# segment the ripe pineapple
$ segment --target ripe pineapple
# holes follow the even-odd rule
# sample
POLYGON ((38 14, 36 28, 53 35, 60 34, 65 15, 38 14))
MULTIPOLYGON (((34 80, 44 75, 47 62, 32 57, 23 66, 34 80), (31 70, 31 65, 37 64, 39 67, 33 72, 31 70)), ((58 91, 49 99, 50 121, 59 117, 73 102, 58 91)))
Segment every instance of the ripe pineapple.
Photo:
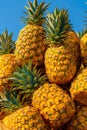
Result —
POLYGON ((5 125, 6 126, 11 130, 47 130, 47 127, 44 122, 41 116, 38 111, 34 108, 30 106, 26 106, 26 107, 21 108, 14 112, 10 115, 6 116, 3 120, 3 122, 5 125))
POLYGON ((18 61, 13 53, 15 46, 15 44, 13 40, 12 39, 13 34, 12 33, 10 34, 9 35, 7 30, 6 30, 1 34, 0 35, 0 91, 2 92, 4 89, 4 87, 8 87, 9 85, 8 81, 8 77, 12 74, 18 64, 19 64, 18 61))
POLYGON ((29 99, 31 103, 31 98, 33 93, 36 89, 40 87, 40 85, 44 83, 45 82, 47 78, 46 75, 41 75, 41 71, 36 68, 38 66, 33 66, 31 62, 28 62, 30 63, 23 65, 21 68, 19 67, 18 66, 16 70, 10 78, 9 76, 9 79, 11 83, 10 85, 13 91, 19 91, 21 95, 22 95, 24 100, 29 99))
POLYGON ((19 130, 17 129, 24 130, 35 130, 33 129, 37 130, 41 129, 41 130, 45 129, 43 130, 47 130, 46 126, 43 120, 42 119, 42 118, 38 111, 34 108, 30 106, 29 105, 29 99, 27 99, 24 103, 23 96, 20 95, 20 93, 18 93, 15 91, 16 92, 10 91, 5 90, 5 97, 6 97, 3 101, 3 98, 0 102, 0 106, 1 112, 4 112, 4 118, 2 119, 5 126, 11 130, 19 130))
POLYGON ((69 130, 87 130, 87 107, 85 106, 81 106, 76 108, 76 113, 75 114, 66 126, 66 129, 69 130))
POLYGON ((56 9, 55 10, 52 14, 48 14, 47 17, 45 29, 47 33, 47 40, 48 46, 49 44, 47 51, 46 49, 45 57, 45 61, 46 73, 48 77, 48 78, 51 83, 64 84, 68 82, 75 76, 77 69, 78 66, 80 61, 79 59, 80 55, 80 49, 79 40, 75 32, 71 31, 71 25, 68 19, 68 14, 67 10, 63 9, 62 10, 56 9))
POLYGON ((75 100, 77 102, 78 102, 84 105, 87 105, 87 68, 84 68, 80 70, 74 80, 72 81, 70 91, 71 95, 74 101, 75 100))
POLYGON ((37 2, 37 0, 34 0, 34 1, 33 5, 30 1, 28 3, 29 7, 25 6, 26 10, 27 10, 26 15, 25 19, 24 17, 23 19, 26 24, 26 25, 19 33, 18 38, 16 42, 16 46, 15 53, 16 57, 21 61, 21 64, 26 63, 30 60, 31 60, 33 64, 41 65, 44 61, 44 55, 46 48, 45 41, 46 43, 45 39, 46 35, 45 37, 45 31, 43 27, 43 24, 45 20, 44 14, 48 7, 48 4, 46 4, 43 2, 42 1, 39 5, 37 2))
POLYGON ((33 95, 32 102, 33 106, 38 109, 40 113, 46 121, 51 129, 56 130, 62 126, 64 124, 70 120, 70 119, 73 115, 75 111, 75 105, 74 103, 68 94, 58 86, 55 84, 45 83, 45 84, 40 87, 40 88, 35 91, 33 95))

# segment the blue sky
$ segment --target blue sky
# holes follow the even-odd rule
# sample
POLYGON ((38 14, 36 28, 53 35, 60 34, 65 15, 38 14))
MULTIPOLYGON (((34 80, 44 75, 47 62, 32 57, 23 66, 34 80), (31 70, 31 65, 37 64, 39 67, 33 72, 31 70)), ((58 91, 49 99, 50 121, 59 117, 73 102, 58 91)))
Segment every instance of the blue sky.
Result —
MULTIPOLYGON (((25 25, 24 25, 21 20, 20 22, 20 17, 24 15, 23 12, 25 9, 24 10, 24 5, 27 5, 27 0, 0 0, 0 33, 1 33, 7 28, 9 33, 13 32, 14 36, 13 39, 16 40, 19 32, 25 25)), ((87 1, 87 0, 38 0, 39 2, 44 1, 47 3, 51 2, 51 4, 48 10, 46 11, 48 12, 52 12, 57 7, 61 9, 62 8, 68 9, 69 13, 69 20, 70 18, 72 25, 73 23, 73 29, 76 31, 81 31, 83 29, 84 25, 84 16, 86 15, 85 12, 87 9, 87 4, 84 3, 87 1)), ((33 3, 33 0, 29 0, 32 1, 33 3)))

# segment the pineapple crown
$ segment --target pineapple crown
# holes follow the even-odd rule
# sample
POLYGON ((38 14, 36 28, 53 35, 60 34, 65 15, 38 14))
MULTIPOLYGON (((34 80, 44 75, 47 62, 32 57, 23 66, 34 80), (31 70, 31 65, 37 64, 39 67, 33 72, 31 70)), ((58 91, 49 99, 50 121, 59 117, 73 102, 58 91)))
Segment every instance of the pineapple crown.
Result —
POLYGON ((12 81, 11 86, 12 86, 12 90, 15 91, 20 91, 20 95, 21 93, 24 99, 25 99, 30 96, 31 96, 32 93, 39 87, 40 87, 40 85, 44 83, 46 79, 47 79, 45 75, 42 75, 41 77, 42 72, 41 74, 41 71, 36 69, 36 66, 34 66, 33 68, 32 63, 29 62, 26 66, 26 64, 21 67, 23 68, 18 67, 16 71, 14 72, 12 77, 9 78, 10 81, 12 81))
POLYGON ((53 13, 48 13, 47 17, 46 18, 46 22, 45 29, 47 37, 47 40, 49 45, 53 44, 57 44, 56 45, 60 43, 61 41, 65 41, 63 40, 65 39, 67 35, 66 36, 67 32, 68 32, 72 29, 72 25, 70 23, 68 12, 68 10, 67 9, 63 9, 59 10, 60 9, 56 8, 53 13))
POLYGON ((21 97, 18 93, 6 90, 5 91, 4 96, 5 94, 5 98, 4 100, 1 96, 0 99, 1 99, 0 103, 0 107, 2 112, 5 112, 5 114, 9 114, 14 111, 22 107, 24 103, 21 98, 21 97))
POLYGON ((44 4, 46 3, 42 2, 39 4, 38 4, 37 0, 34 0, 34 3, 30 3, 32 2, 28 1, 29 8, 28 6, 25 6, 26 11, 22 12, 27 16, 25 17, 21 17, 21 18, 25 24, 35 24, 42 25, 43 24, 45 19, 44 14, 45 12, 48 8, 49 4, 44 4))
POLYGON ((83 35, 87 34, 87 29, 83 29, 81 32, 77 32, 77 36, 79 37, 80 40, 83 36, 83 35))
MULTIPOLYGON (((87 34, 87 16, 85 16, 85 18, 84 23, 85 21, 84 28, 85 26, 84 30, 83 28, 81 32, 77 32, 77 34, 80 40, 83 36, 83 35, 87 34)), ((87 14, 87 10, 85 13, 87 14)))
POLYGON ((5 31, 1 34, 0 35, 0 52, 1 56, 3 54, 13 53, 13 52, 15 48, 15 43, 12 39, 13 35, 13 33, 8 34, 8 32, 6 28, 5 31))

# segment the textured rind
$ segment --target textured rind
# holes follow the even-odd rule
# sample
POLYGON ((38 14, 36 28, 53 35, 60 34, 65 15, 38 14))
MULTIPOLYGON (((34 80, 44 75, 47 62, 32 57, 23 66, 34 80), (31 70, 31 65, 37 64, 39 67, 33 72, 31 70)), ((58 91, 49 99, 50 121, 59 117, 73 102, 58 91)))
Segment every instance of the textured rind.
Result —
POLYGON ((18 38, 16 42, 16 45, 15 54, 18 60, 19 59, 21 62, 21 64, 26 63, 28 63, 29 60, 32 61, 33 64, 41 65, 44 61, 44 55, 46 48, 45 42, 46 44, 45 37, 45 33, 43 27, 38 25, 30 25, 32 24, 25 26, 20 32, 18 38))
POLYGON ((15 70, 19 63, 18 62, 14 54, 5 54, 1 56, 0 57, 0 91, 3 91, 4 89, 4 87, 8 87, 9 86, 8 77, 12 75, 12 74, 15 70))
POLYGON ((76 109, 76 113, 75 114, 66 126, 66 129, 69 130, 87 130, 87 107, 85 106, 80 106, 82 107, 77 107, 76 109))
POLYGON ((81 56, 80 45, 80 41, 76 33, 72 31, 70 31, 69 30, 68 35, 64 42, 68 50, 71 51, 74 56, 75 61, 77 66, 77 72, 79 70, 81 63, 81 56))
POLYGON ((56 130, 56 129, 61 127, 64 124, 69 121, 72 116, 74 115, 75 109, 75 105, 74 103, 68 94, 58 86, 55 84, 51 84, 47 83, 43 85, 40 88, 34 92, 33 97, 33 103, 32 101, 33 106, 39 110, 41 115, 42 115, 47 122, 49 126, 50 127, 56 130))
POLYGON ((21 108, 14 112, 10 115, 6 116, 3 120, 3 122, 8 128, 12 130, 16 130, 20 129, 21 130, 26 130, 24 129, 29 130, 40 130, 38 129, 43 130, 47 130, 47 128, 41 116, 38 111, 34 108, 29 106, 28 106, 21 108))
POLYGON ((61 47, 51 47, 46 50, 45 57, 45 61, 46 73, 50 82, 52 83, 63 84, 68 82, 75 76, 77 69, 75 60, 73 55, 71 55, 73 54, 69 52, 69 49, 68 51, 66 47, 66 50, 64 46, 59 46, 61 47))
POLYGON ((63 46, 62 43, 59 43, 58 42, 59 46, 55 45, 55 46, 53 45, 49 47, 46 51, 45 56, 45 61, 46 73, 51 83, 63 84, 68 82, 72 80, 78 70, 79 70, 81 62, 80 55, 81 55, 80 52, 80 48, 79 39, 77 35, 73 31, 69 31, 67 34, 67 36, 65 40, 64 41, 63 46))
POLYGON ((83 68, 85 69, 80 70, 77 75, 73 81, 71 85, 70 92, 71 95, 74 101, 78 102, 83 105, 87 105, 87 68, 83 68))

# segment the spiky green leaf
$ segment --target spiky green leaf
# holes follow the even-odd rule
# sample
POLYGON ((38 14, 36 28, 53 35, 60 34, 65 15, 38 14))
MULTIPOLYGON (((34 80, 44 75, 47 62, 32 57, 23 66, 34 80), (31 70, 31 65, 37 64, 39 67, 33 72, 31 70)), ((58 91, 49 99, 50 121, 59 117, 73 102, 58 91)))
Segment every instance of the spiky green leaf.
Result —
POLYGON ((36 1, 38 0, 34 0, 34 2, 33 3, 29 1, 28 2, 28 6, 25 6, 26 12, 26 14, 24 11, 25 17, 21 17, 21 19, 22 19, 24 23, 29 24, 35 24, 42 25, 44 23, 45 17, 45 12, 48 8, 50 3, 49 4, 45 4, 45 2, 41 2, 40 4, 36 1))

